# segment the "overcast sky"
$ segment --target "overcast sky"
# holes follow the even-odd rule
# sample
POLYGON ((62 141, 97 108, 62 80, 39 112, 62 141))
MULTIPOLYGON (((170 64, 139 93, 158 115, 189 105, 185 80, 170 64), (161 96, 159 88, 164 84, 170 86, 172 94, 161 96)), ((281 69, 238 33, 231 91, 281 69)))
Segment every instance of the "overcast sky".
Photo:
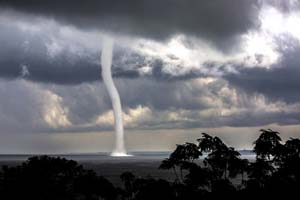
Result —
POLYGON ((300 137, 300 27, 300 3, 296 0, 217 0, 213 1, 185 0, 96 0, 82 1, 64 0, 0 0, 0 153, 34 153, 87 152, 110 151, 113 142, 113 117, 110 100, 101 80, 101 71, 100 58, 103 38, 109 36, 114 38, 113 75, 122 100, 128 148, 132 150, 171 150, 176 143, 195 140, 204 131, 218 135, 230 145, 240 148, 251 148, 251 144, 261 128, 271 128, 282 131, 282 138, 300 137))

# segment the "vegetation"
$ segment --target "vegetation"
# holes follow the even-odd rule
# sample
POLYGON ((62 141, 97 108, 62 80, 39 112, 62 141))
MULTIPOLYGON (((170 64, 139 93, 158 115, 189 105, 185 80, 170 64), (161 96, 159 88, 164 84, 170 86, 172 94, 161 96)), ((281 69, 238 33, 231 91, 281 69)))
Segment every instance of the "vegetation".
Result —
POLYGON ((15 167, 3 166, 0 175, 0 198, 12 200, 19 199, 44 200, 92 200, 96 199, 151 200, 160 200, 213 199, 218 198, 227 199, 256 198, 275 198, 291 196, 297 197, 300 186, 300 139, 291 138, 283 143, 277 131, 269 130, 261 130, 261 134, 254 144, 254 151, 256 155, 256 160, 250 161, 241 158, 241 154, 232 147, 228 147, 220 138, 211 136, 205 133, 198 139, 196 144, 188 143, 178 145, 168 158, 162 161, 159 169, 173 170, 176 178, 174 182, 170 182, 161 179, 143 178, 138 178, 129 172, 124 172, 120 177, 125 186, 121 188, 113 186, 109 181, 90 170, 86 170, 74 161, 62 158, 45 156, 33 157, 19 166, 15 167), (199 159, 202 155, 206 155, 204 159, 199 159))

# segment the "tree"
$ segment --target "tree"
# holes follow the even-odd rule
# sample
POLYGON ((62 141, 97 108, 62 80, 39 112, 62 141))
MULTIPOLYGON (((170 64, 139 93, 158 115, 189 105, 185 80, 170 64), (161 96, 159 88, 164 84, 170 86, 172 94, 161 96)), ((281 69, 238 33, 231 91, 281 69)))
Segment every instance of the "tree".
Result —
POLYGON ((300 158, 300 139, 296 138, 291 138, 287 141, 286 142, 284 146, 286 147, 286 148, 287 153, 286 151, 287 156, 288 156, 296 158, 300 158))
POLYGON ((134 183, 136 179, 136 177, 130 172, 125 172, 121 174, 120 177, 123 183, 125 188, 125 192, 124 192, 123 196, 127 198, 125 199, 130 199, 134 198, 136 192, 136 188, 134 187, 134 183))
POLYGON ((137 186, 137 192, 135 197, 134 200, 174 200, 175 198, 175 194, 173 189, 169 182, 166 181, 161 179, 156 180, 151 178, 149 179, 137 179, 136 178, 135 183, 137 186))
POLYGON ((177 162, 184 161, 188 161, 193 162, 194 160, 199 158, 202 154, 199 150, 197 145, 193 143, 184 143, 186 144, 178 145, 173 153, 171 153, 170 158, 179 161, 177 162))
POLYGON ((189 172, 186 176, 185 183, 190 187, 192 187, 198 189, 199 187, 201 188, 210 187, 210 183, 213 175, 211 170, 207 169, 209 168, 204 168, 195 164, 194 164, 189 167, 189 172))
POLYGON ((209 154, 207 158, 206 157, 204 161, 206 165, 209 164, 218 176, 220 179, 223 175, 225 180, 229 177, 228 176, 227 172, 229 172, 229 176, 234 177, 236 176, 238 171, 240 159, 240 153, 236 151, 233 147, 228 147, 224 144, 217 146, 217 148, 209 154))
POLYGON ((259 159, 264 159, 268 158, 270 161, 271 156, 276 156, 278 152, 279 147, 281 144, 281 139, 279 135, 279 132, 274 131, 270 129, 266 130, 265 129, 261 129, 260 131, 261 133, 259 137, 254 143, 254 151, 259 159))
POLYGON ((167 170, 172 169, 173 169, 173 171, 175 176, 175 180, 176 182, 180 180, 179 179, 176 169, 177 163, 177 161, 172 158, 167 158, 165 159, 164 159, 159 167, 159 169, 167 170))
POLYGON ((121 174, 120 177, 122 181, 124 184, 126 190, 131 191, 133 190, 133 183, 135 179, 135 176, 130 172, 125 172, 121 174))
POLYGON ((244 176, 248 169, 249 165, 249 160, 247 159, 240 159, 238 164, 236 165, 238 165, 237 170, 238 168, 240 175, 241 173, 241 181, 243 185, 244 182, 244 176))
POLYGON ((214 138, 206 133, 202 133, 202 138, 197 139, 198 143, 198 146, 201 152, 203 153, 203 152, 207 153, 213 151, 211 150, 215 149, 214 144, 214 138))
POLYGON ((285 176, 289 176, 293 177, 297 179, 299 177, 300 179, 300 173, 299 168, 300 170, 300 139, 296 138, 291 138, 283 145, 282 145, 280 153, 278 153, 274 159, 276 164, 280 167, 278 170, 281 175, 285 176))
POLYGON ((20 166, 12 167, 3 167, 2 170, 1 183, 0 183, 2 192, 0 198, 13 200, 17 199, 46 200, 51 200, 55 199, 62 200, 71 200, 80 199, 87 200, 99 199, 99 197, 109 200, 115 199, 117 195, 115 188, 109 181, 102 177, 96 175, 96 173, 90 170, 86 170, 80 165, 77 162, 58 157, 40 156, 36 156, 30 158, 20 166))
POLYGON ((240 166, 238 165, 240 161, 240 153, 233 148, 234 147, 230 147, 225 151, 224 152, 224 159, 226 160, 225 177, 226 178, 227 178, 226 174, 228 169, 229 172, 229 176, 234 177, 236 176, 238 169, 240 166))
POLYGON ((219 150, 223 148, 226 148, 226 146, 221 139, 217 137, 213 137, 206 133, 202 133, 202 137, 198 139, 197 138, 198 143, 198 147, 202 153, 209 153, 213 151, 219 150))
POLYGON ((250 183, 251 182, 255 181, 259 186, 259 187, 263 187, 267 179, 272 176, 272 174, 275 170, 276 169, 272 166, 272 162, 271 161, 267 161, 263 159, 257 158, 255 163, 250 163, 250 164, 248 168, 248 174, 250 183))
POLYGON ((223 175, 225 179, 229 176, 227 176, 227 171, 229 171, 229 175, 232 177, 236 175, 238 170, 238 165, 240 153, 236 151, 233 147, 227 147, 222 140, 218 137, 213 137, 205 133, 202 133, 202 138, 197 139, 198 143, 198 146, 201 152, 205 152, 210 154, 204 159, 204 163, 207 167, 208 164, 220 179, 223 175))
POLYGON ((198 149, 198 147, 196 144, 190 143, 184 143, 186 144, 178 145, 177 145, 175 151, 170 154, 169 158, 164 160, 162 163, 159 168, 162 169, 173 169, 177 180, 179 180, 178 177, 176 170, 176 167, 179 167, 180 171, 180 176, 181 182, 182 182, 184 178, 183 175, 183 170, 185 170, 189 164, 190 162, 194 162, 194 160, 199 158, 202 154, 198 149))

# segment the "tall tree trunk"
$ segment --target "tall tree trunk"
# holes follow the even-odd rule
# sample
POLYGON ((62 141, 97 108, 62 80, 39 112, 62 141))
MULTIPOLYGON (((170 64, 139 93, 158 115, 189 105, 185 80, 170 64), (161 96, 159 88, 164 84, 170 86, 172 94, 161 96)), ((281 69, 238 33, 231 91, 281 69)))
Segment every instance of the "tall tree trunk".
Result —
POLYGON ((174 175, 175 173, 176 180, 179 180, 179 178, 175 167, 173 167, 174 175))
POLYGON ((224 177, 226 180, 227 176, 227 161, 225 165, 224 177))
POLYGON ((182 183, 184 178, 183 177, 183 171, 181 167, 180 170, 181 181, 182 183))
POLYGON ((242 177, 241 184, 242 186, 244 182, 244 171, 242 171, 241 173, 242 177))

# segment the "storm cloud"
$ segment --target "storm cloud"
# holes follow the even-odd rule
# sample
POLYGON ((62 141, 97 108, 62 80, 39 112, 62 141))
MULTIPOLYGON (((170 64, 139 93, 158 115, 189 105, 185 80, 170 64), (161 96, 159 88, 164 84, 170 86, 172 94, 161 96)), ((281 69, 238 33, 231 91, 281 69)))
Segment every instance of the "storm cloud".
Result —
POLYGON ((44 0, 46 1, 32 0, 26 0, 22 1, 12 0, 0 0, 0 7, 17 11, 28 14, 32 16, 36 15, 54 19, 65 24, 71 24, 81 29, 96 29, 104 30, 120 34, 126 34, 163 40, 180 33, 205 38, 213 42, 219 46, 230 46, 230 42, 233 42, 238 36, 259 25, 258 14, 260 4, 255 0, 228 0, 208 1, 186 0, 188 1, 174 0, 163 0, 165 1, 155 0, 151 1, 145 0, 131 0, 127 1, 119 0, 93 0, 85 1, 83 5, 81 1, 64 0, 62 1, 44 0))
POLYGON ((282 57, 280 62, 269 68, 240 68, 237 73, 232 74, 228 74, 224 76, 231 84, 247 92, 254 94, 256 93, 265 95, 268 98, 275 101, 280 100, 289 103, 294 103, 300 101, 300 91, 299 93, 300 80, 299 76, 300 72, 300 43, 292 39, 289 45, 289 50, 282 51, 282 57))
MULTIPOLYGON (((291 0, 217 0, 213 1, 185 0, 127 0, 91 0, 85 1, 59 0, 22 0, 0 0, 0 133, 4 139, 18 141, 18 135, 28 142, 27 135, 45 143, 43 137, 61 141, 57 148, 65 149, 64 143, 75 135, 78 141, 71 145, 73 149, 87 135, 97 138, 97 131, 103 140, 97 144, 107 150, 112 141, 110 133, 113 129, 113 115, 109 98, 101 81, 101 49, 103 37, 109 35, 115 38, 112 72, 123 103, 124 124, 128 133, 141 140, 132 139, 129 144, 136 147, 142 141, 146 143, 154 136, 160 139, 160 134, 164 135, 164 142, 149 145, 149 149, 164 148, 164 143, 172 144, 180 140, 190 139, 203 130, 218 130, 218 134, 224 130, 233 141, 242 142, 238 138, 247 137, 239 133, 258 127, 274 127, 287 130, 294 135, 300 123, 300 56, 300 18, 299 1, 291 0), (235 133, 228 133, 234 129, 235 133)), ((47 151, 56 148, 51 145, 47 151)), ((85 144, 89 143, 89 139, 85 139, 85 144)))

